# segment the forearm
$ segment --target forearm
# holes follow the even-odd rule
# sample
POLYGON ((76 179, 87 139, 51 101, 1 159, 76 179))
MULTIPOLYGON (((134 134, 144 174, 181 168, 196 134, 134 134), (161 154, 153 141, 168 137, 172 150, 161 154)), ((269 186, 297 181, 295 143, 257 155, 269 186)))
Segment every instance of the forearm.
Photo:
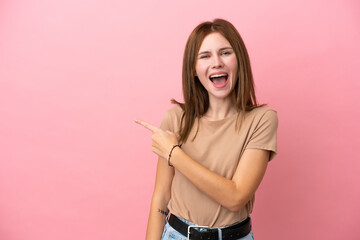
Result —
POLYGON ((161 201, 153 196, 153 198, 151 204, 146 235, 146 240, 160 240, 163 232, 166 216, 165 212, 168 212, 167 205, 166 203, 161 201))
POLYGON ((175 148, 171 157, 171 162, 178 171, 179 171, 197 187, 201 191, 231 211, 237 211, 243 207, 252 197, 261 181, 267 165, 266 158, 269 154, 265 152, 260 153, 249 152, 245 155, 238 168, 234 175, 233 179, 228 179, 206 168, 191 158, 179 148, 175 148))
POLYGON ((178 170, 196 186, 200 190, 206 194, 217 202, 229 209, 233 209, 234 205, 239 202, 237 194, 236 187, 235 183, 231 180, 225 178, 215 173, 204 167, 197 162, 192 159, 177 147, 173 152, 171 159, 172 165, 178 170))
POLYGON ((161 238, 164 227, 166 215, 164 212, 168 212, 167 206, 171 196, 170 191, 171 193, 171 185, 174 173, 174 169, 169 167, 165 159, 159 158, 158 162, 155 187, 154 192, 152 198, 149 217, 146 236, 146 240, 160 240, 161 238))

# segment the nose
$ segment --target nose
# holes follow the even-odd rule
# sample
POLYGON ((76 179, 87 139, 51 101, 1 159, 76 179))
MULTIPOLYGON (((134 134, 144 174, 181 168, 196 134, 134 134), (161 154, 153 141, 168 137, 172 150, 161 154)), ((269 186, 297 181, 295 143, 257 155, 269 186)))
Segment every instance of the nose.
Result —
POLYGON ((223 62, 220 56, 219 55, 215 55, 213 58, 213 64, 212 62, 213 68, 219 68, 223 67, 223 62))

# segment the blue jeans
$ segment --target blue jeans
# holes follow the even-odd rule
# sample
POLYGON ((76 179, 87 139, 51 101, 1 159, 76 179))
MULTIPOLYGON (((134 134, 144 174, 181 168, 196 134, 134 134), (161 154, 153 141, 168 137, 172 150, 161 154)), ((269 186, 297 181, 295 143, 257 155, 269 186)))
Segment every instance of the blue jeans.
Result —
MULTIPOLYGON (((187 236, 184 236, 180 233, 171 227, 168 222, 167 218, 166 217, 166 223, 164 227, 164 229, 161 240, 187 240, 187 236)), ((254 235, 253 237, 252 229, 249 234, 242 238, 238 239, 239 240, 254 240, 254 235)), ((183 219, 179 218, 181 220, 186 223, 190 225, 197 225, 183 219)), ((219 240, 222 240, 220 235, 220 237, 219 240)))

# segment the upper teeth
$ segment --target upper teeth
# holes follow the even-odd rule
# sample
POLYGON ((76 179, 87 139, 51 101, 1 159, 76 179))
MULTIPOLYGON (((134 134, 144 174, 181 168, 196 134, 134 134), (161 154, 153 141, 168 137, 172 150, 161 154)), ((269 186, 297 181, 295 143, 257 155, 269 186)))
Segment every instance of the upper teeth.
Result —
POLYGON ((212 77, 210 78, 219 77, 225 77, 228 75, 226 74, 216 74, 209 77, 212 77))

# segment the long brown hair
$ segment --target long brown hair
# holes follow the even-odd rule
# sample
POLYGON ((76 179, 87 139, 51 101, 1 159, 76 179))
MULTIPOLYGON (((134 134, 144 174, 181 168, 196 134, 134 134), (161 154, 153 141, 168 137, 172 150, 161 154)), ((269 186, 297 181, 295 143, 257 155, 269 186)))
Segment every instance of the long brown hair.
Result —
MULTIPOLYGON (((217 32, 223 35, 230 43, 236 55, 238 64, 238 80, 233 91, 235 105, 238 110, 238 121, 241 114, 251 110, 259 106, 256 101, 253 77, 251 69, 249 57, 244 43, 239 33, 231 23, 222 19, 216 19, 212 22, 208 21, 200 24, 192 31, 187 41, 184 53, 182 72, 182 80, 184 103, 181 103, 173 99, 170 101, 179 105, 183 111, 179 130, 180 142, 186 142, 196 119, 198 119, 206 113, 209 107, 209 98, 207 90, 203 86, 196 75, 195 64, 196 66, 197 54, 204 39, 209 33, 217 32)), ((242 119, 236 126, 240 129, 241 123, 245 116, 245 114, 242 114, 242 119)), ((197 136, 195 135, 193 139, 197 136)))

